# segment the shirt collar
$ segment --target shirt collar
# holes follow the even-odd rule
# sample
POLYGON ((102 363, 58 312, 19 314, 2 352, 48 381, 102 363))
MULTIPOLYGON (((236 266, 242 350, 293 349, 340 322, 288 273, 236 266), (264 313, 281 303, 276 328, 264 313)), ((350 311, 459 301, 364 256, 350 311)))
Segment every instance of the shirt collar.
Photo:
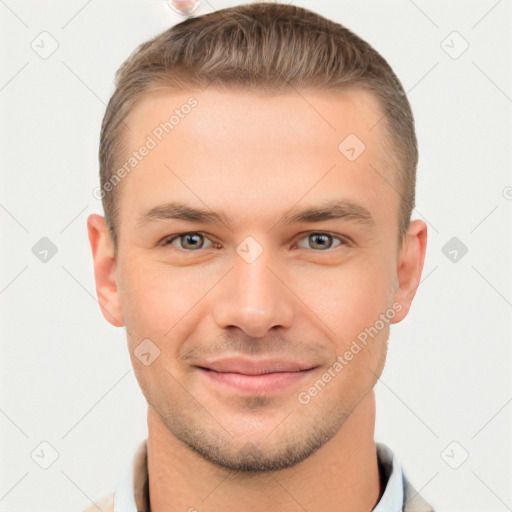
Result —
POLYGON ((373 510, 373 512, 401 511, 403 506, 404 497, 403 492, 403 477, 401 465, 397 457, 388 446, 382 443, 376 443, 379 471, 386 483, 384 492, 380 500, 377 505, 373 510))
MULTIPOLYGON (((144 440, 139 446, 133 458, 125 465, 115 491, 113 512, 150 512, 149 495, 149 486, 147 466, 147 440, 144 440)), ((384 443, 376 443, 379 472, 386 483, 384 492, 379 502, 372 512, 387 512, 391 510, 402 510, 403 500, 402 468, 396 455, 384 443)))
POLYGON ((132 459, 126 463, 115 490, 113 512, 150 512, 149 497, 149 485, 147 465, 147 440, 144 440, 138 447, 132 459))

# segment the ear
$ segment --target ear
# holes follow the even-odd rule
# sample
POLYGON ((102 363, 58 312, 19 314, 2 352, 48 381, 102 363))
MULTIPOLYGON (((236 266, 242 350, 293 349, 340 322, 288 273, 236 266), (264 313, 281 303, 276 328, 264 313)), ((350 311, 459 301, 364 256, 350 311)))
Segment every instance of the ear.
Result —
POLYGON ((398 286, 394 295, 394 301, 399 303, 403 306, 390 323, 397 323, 403 320, 407 315, 420 282, 423 268, 427 242, 427 226, 425 222, 421 220, 415 220, 410 223, 401 246, 397 262, 397 276, 398 286))
POLYGON ((124 324, 124 320, 117 287, 116 274, 116 257, 113 242, 105 219, 102 215, 92 214, 87 219, 88 236, 92 251, 96 288, 96 292, 102 314, 109 323, 116 327, 122 327, 124 324))

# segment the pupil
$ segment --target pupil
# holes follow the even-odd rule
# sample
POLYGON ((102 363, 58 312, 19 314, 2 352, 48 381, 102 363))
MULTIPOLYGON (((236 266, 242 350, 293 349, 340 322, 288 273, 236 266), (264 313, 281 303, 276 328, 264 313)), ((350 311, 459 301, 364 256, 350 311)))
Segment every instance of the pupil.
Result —
MULTIPOLYGON (((325 237, 327 237, 327 235, 323 234, 316 234, 318 235, 313 235, 314 239, 315 239, 315 243, 318 243, 319 239, 321 239, 323 238, 325 242, 325 237)), ((325 243, 322 245, 321 241, 319 244, 322 248, 325 248, 325 243)))
POLYGON ((194 238, 195 238, 199 235, 186 235, 186 244, 190 244, 193 247, 197 246, 199 244, 195 243, 194 245, 194 238))

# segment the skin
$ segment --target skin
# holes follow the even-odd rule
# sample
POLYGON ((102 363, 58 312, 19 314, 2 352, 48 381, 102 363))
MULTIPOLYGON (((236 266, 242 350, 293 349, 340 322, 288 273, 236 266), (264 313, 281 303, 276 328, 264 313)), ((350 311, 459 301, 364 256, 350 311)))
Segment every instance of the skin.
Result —
POLYGON ((374 441, 375 409, 374 386, 384 367, 389 335, 388 323, 307 404, 299 403, 298 394, 308 390, 365 329, 375 324, 381 313, 397 308, 391 324, 406 317, 420 280, 426 248, 427 228, 422 220, 411 221, 403 244, 398 243, 398 211, 400 196, 391 185, 395 180, 383 122, 371 129, 383 114, 371 94, 361 91, 291 90, 274 97, 239 91, 220 92, 210 87, 202 92, 160 90, 146 94, 129 114, 127 148, 138 149, 154 129, 193 94, 199 104, 120 182, 118 244, 116 252, 102 216, 94 214, 88 218, 88 230, 93 256, 97 295, 104 317, 115 326, 125 326, 134 372, 148 403, 148 463, 152 512, 195 509, 203 512, 223 510, 266 511, 372 511, 382 495, 374 441), (245 392, 209 380, 195 365, 226 356, 303 360, 317 367, 300 380, 278 390, 245 392), (279 222, 286 213, 333 200, 344 200, 367 209, 374 221, 372 225, 347 218, 283 225, 279 222), (142 223, 138 220, 153 207, 173 201, 226 214, 230 225, 165 219, 142 223), (353 132, 365 143, 366 150, 352 163, 337 149, 342 140, 353 132), (146 367, 133 353, 143 339, 149 339, 160 349, 160 356, 146 367), (250 235, 264 251, 249 264, 235 250, 250 235), (195 238, 179 237, 170 244, 163 243, 177 233, 200 233, 195 238), (327 237, 310 237, 319 232, 327 237))

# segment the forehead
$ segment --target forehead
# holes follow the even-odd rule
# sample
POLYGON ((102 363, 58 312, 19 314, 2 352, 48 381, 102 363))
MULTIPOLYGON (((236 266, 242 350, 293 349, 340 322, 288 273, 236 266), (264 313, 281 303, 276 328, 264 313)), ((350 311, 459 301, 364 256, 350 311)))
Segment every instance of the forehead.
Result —
MULTIPOLYGON (((350 130, 357 132, 361 139, 370 142, 383 136, 382 110, 374 94, 368 91, 359 89, 349 89, 342 91, 319 89, 288 89, 284 92, 272 95, 257 90, 252 92, 241 88, 221 91, 212 87, 201 90, 181 91, 162 86, 138 98, 125 122, 130 128, 128 140, 130 146, 135 146, 140 135, 155 132, 158 139, 158 128, 161 124, 171 120, 173 136, 177 137, 187 129, 187 125, 193 124, 195 134, 199 137, 208 134, 210 139, 217 134, 221 137, 228 129, 236 127, 240 140, 247 134, 259 134, 271 139, 273 135, 279 134, 281 139, 287 135, 281 129, 290 127, 297 135, 300 131, 315 130, 310 134, 313 141, 315 134, 321 136, 330 135, 335 140, 350 130), (192 119, 186 123, 180 122, 188 117, 192 119)), ((192 134, 188 130, 187 137, 192 134)))
MULTIPOLYGON (((241 90, 221 91, 211 88, 201 91, 177 91, 163 88, 146 94, 138 101, 125 121, 130 129, 126 133, 124 163, 135 152, 139 154, 123 183, 119 201, 121 217, 129 218, 159 204, 180 198, 201 206, 230 208, 240 213, 240 221, 249 220, 263 200, 266 204, 269 220, 288 205, 322 196, 333 200, 336 192, 350 200, 356 195, 367 206, 382 198, 389 158, 380 105, 371 93, 360 90, 335 91, 317 90, 292 90, 273 96, 241 90)), ((388 209, 396 213, 396 197, 386 197, 388 209)), ((389 189, 384 193, 393 196, 389 189)))

